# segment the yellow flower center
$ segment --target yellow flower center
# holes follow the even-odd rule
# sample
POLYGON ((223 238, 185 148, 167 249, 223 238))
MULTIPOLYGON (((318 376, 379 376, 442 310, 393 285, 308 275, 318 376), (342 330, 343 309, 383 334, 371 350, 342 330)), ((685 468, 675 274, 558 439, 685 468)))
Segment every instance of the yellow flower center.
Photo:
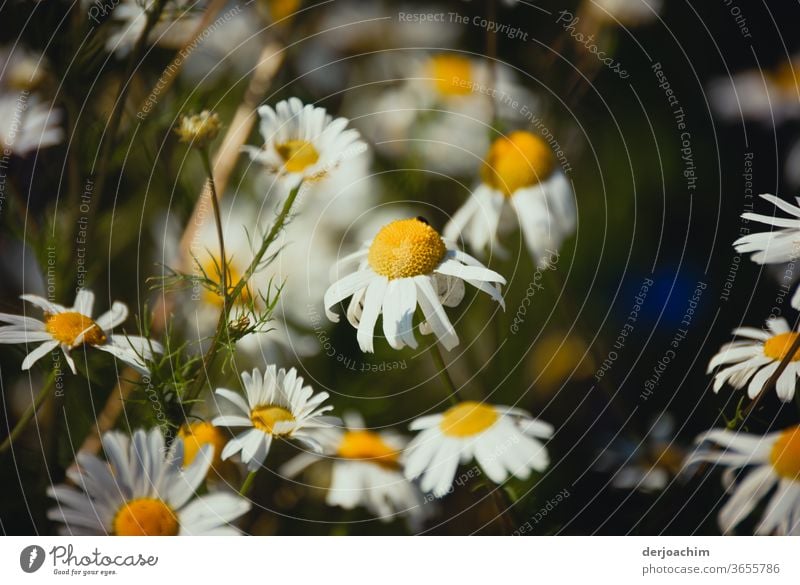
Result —
POLYGON ((338 455, 343 458, 365 460, 390 468, 396 468, 399 464, 399 452, 386 443, 378 433, 367 431, 348 431, 344 435, 338 447, 338 455))
POLYGON ((285 168, 288 172, 297 173, 301 172, 309 166, 317 162, 319 158, 319 153, 311 142, 300 140, 290 140, 284 143, 276 145, 276 150, 284 161, 285 168))
POLYGON ((800 63, 782 63, 770 76, 779 89, 791 96, 796 96, 800 88, 800 63))
POLYGON ((263 405, 255 408, 251 411, 251 420, 255 428, 260 430, 267 434, 286 434, 284 433, 276 433, 274 429, 277 423, 296 420, 290 411, 282 407, 271 405, 263 405))
POLYGON ((294 14, 300 8, 301 0, 267 0, 267 9, 273 21, 279 21, 294 14))
POLYGON ((371 267, 375 272, 390 279, 404 278, 431 273, 440 263, 446 252, 446 247, 439 233, 418 217, 413 219, 398 220, 388 224, 379 231, 369 249, 368 260, 371 267))
POLYGON ((125 503, 118 511, 113 521, 113 531, 116 536, 173 536, 178 534, 179 528, 177 517, 171 508, 161 500, 153 498, 138 498, 125 503))
POLYGON ((461 438, 479 434, 492 426, 499 418, 498 412, 491 406, 472 401, 466 401, 452 407, 446 411, 440 425, 441 432, 448 436, 461 438))
MULTIPOLYGON (((766 356, 776 360, 782 360, 790 350, 797 337, 797 333, 786 332, 788 333, 782 333, 772 337, 765 342, 763 351, 766 356)), ((791 361, 796 361, 800 360, 800 349, 791 357, 791 361)))
POLYGON ((459 55, 443 54, 432 57, 428 64, 428 72, 437 91, 444 96, 468 95, 472 90, 472 64, 469 58, 459 55))
POLYGON ((101 328, 90 318, 78 312, 71 311, 50 315, 46 320, 45 327, 48 333, 50 333, 54 339, 66 345, 73 346, 79 335, 83 334, 82 342, 91 345, 100 345, 106 342, 106 336, 101 328))
POLYGON ((491 146, 481 169, 481 177, 486 184, 508 196, 521 188, 532 186, 547 179, 554 171, 556 163, 555 159, 548 145, 540 138, 526 131, 515 131, 506 136, 496 139, 491 146))
POLYGON ((800 481, 800 426, 795 426, 784 431, 779 437, 774 444, 771 451, 770 458, 773 468, 778 475, 784 478, 796 481, 800 481))
POLYGON ((184 445, 184 451, 183 466, 187 468, 195 459, 200 450, 206 445, 212 445, 214 449, 212 463, 212 467, 218 470, 222 466, 221 453, 226 444, 228 439, 218 426, 217 428, 209 422, 203 421, 197 421, 187 425, 181 426, 178 433, 179 437, 183 439, 184 445))
MULTIPOLYGON (((207 278, 217 285, 218 291, 221 286, 222 277, 221 272, 222 266, 217 257, 211 257, 203 266, 203 270, 207 278)), ((233 266, 233 262, 229 260, 227 264, 227 282, 228 294, 232 293, 241 276, 238 270, 233 266)), ((204 287, 203 292, 203 300, 208 304, 219 307, 223 307, 223 300, 222 295, 215 291, 204 287)), ((251 298, 249 287, 245 286, 237 297, 235 305, 246 305, 250 302, 251 298)))

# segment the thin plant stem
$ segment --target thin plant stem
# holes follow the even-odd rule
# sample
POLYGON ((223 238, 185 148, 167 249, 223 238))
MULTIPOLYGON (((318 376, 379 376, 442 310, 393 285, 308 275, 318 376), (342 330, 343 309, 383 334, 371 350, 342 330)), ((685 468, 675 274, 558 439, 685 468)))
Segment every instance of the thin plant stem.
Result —
POLYGON ((229 287, 228 264, 225 248, 220 206, 212 167, 208 149, 205 147, 199 150, 208 179, 218 239, 220 250, 220 280, 223 304, 223 311, 227 311, 228 291, 229 287))
POLYGON ((761 390, 752 401, 742 412, 742 417, 741 422, 744 423, 770 389, 774 387, 780 377, 794 357, 796 353, 800 351, 800 335, 797 335, 789 349, 782 358, 776 370, 767 380, 761 390))
POLYGON ((434 342, 430 348, 430 353, 434 362, 437 372, 448 390, 450 402, 455 405, 462 401, 462 399, 456 386, 450 376, 440 350, 438 346, 438 342, 434 342))
POLYGON ((242 496, 247 496, 254 483, 258 470, 254 470, 249 472, 241 486, 238 493, 242 496))
MULTIPOLYGON (((302 186, 301 182, 288 195, 280 212, 267 236, 263 239, 260 247, 247 269, 239 280, 233 287, 225 302, 224 307, 220 314, 216 329, 210 345, 203 358, 202 371, 207 372, 213 364, 224 336, 228 333, 228 319, 231 308, 261 263, 268 249, 276 239, 278 235, 288 222, 294 204, 302 186)), ((198 375, 197 381, 187 394, 184 400, 193 400, 198 397, 202 389, 204 381, 203 376, 198 375)))
POLYGON ((12 444, 27 427, 34 418, 46 399, 51 395, 56 377, 54 369, 39 392, 35 397, 33 402, 25 411, 9 434, 0 446, 0 453, 4 453, 10 448, 12 444))

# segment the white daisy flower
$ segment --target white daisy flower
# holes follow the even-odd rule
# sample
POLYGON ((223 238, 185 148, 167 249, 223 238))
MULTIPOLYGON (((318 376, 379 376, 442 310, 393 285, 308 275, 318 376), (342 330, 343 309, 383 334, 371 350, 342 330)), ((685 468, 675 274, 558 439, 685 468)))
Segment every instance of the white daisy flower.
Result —
POLYGON ((37 361, 60 346, 72 372, 76 373, 75 364, 70 354, 71 350, 82 345, 88 345, 111 354, 142 373, 148 372, 145 361, 153 358, 154 353, 163 353, 163 347, 158 342, 143 337, 111 334, 111 330, 125 321, 128 316, 128 308, 124 303, 117 301, 113 303, 111 309, 95 320, 92 319, 94 293, 81 288, 76 295, 74 305, 70 308, 51 302, 40 296, 29 294, 21 295, 21 299, 30 302, 44 311, 44 321, 25 316, 0 313, 0 321, 7 324, 0 327, 0 344, 30 343, 43 342, 24 359, 21 370, 28 370, 37 361))
POLYGON ((707 462, 728 467, 723 477, 723 484, 733 494, 720 511, 718 519, 720 527, 724 533, 731 533, 738 524, 751 514, 756 507, 769 493, 773 491, 755 532, 759 535, 800 535, 800 426, 796 426, 763 436, 720 429, 712 430, 699 436, 697 441, 702 446, 686 460, 686 469, 698 463, 707 462), (703 443, 711 443, 721 447, 723 451, 707 449, 703 443), (750 466, 750 471, 735 477, 736 472, 750 466))
POLYGON ((721 77, 710 82, 708 86, 708 92, 711 105, 717 115, 729 121, 754 120, 771 126, 800 116, 800 103, 798 99, 800 76, 800 56, 794 56, 789 60, 783 62, 773 69, 762 68, 742 71, 731 76, 721 77))
POLYGON ((338 506, 349 510, 363 505, 371 514, 387 523, 399 515, 406 515, 413 527, 419 527, 429 515, 431 507, 425 505, 424 497, 417 487, 406 479, 402 470, 402 452, 407 443, 407 439, 391 431, 376 432, 367 429, 361 416, 351 412, 345 415, 345 429, 333 428, 319 435, 324 454, 306 452, 291 460, 282 467, 281 473, 289 478, 294 477, 313 464, 325 462, 331 467, 330 484, 327 489, 326 503, 331 506, 338 506))
POLYGON ((107 462, 91 454, 79 452, 76 457, 76 465, 67 470, 67 476, 80 490, 67 485, 51 486, 46 493, 57 501, 58 506, 49 510, 47 518, 65 525, 60 531, 64 535, 163 536, 178 535, 239 535, 240 531, 229 524, 250 510, 250 503, 237 495, 221 492, 195 497, 212 463, 213 446, 205 446, 191 464, 183 468, 183 441, 178 437, 166 451, 162 432, 156 428, 149 431, 137 430, 132 439, 116 431, 106 433, 101 439, 107 462))
POLYGON ((575 229, 576 215, 574 196, 570 182, 557 166, 556 161, 548 145, 539 137, 527 131, 516 131, 493 141, 481 170, 482 181, 462 208, 455 213, 444 229, 444 238, 454 240, 463 234, 474 250, 482 250, 488 246, 502 250, 497 243, 497 233, 507 230, 513 223, 508 216, 515 214, 530 252, 540 266, 550 254, 549 250, 557 250, 561 244, 575 229))
POLYGON ((666 488, 671 480, 680 472, 686 452, 676 441, 674 432, 675 428, 674 419, 668 414, 662 414, 653 423, 646 436, 638 443, 629 439, 619 438, 600 454, 596 466, 597 471, 613 473, 611 484, 614 488, 639 490, 646 493, 660 491, 666 488))
MULTIPOLYGON (((800 208, 771 194, 761 194, 760 197, 771 203, 784 212, 788 213, 791 217, 778 217, 747 212, 742 214, 743 219, 769 225, 781 229, 765 232, 751 233, 736 240, 733 245, 738 253, 751 253, 751 260, 759 264, 779 264, 796 261, 800 254, 800 208)), ((800 309, 800 287, 792 295, 791 304, 793 308, 800 309)), ((800 198, 796 198, 799 205, 800 198)))
POLYGON ((470 173, 489 146, 489 133, 495 117, 515 126, 522 121, 521 110, 537 111, 539 100, 517 81, 512 69, 499 63, 493 69, 485 59, 478 59, 455 52, 438 52, 429 54, 386 58, 383 54, 374 60, 373 73, 358 81, 361 86, 345 104, 345 111, 352 113, 353 121, 385 156, 425 161, 425 169, 449 175, 470 173), (386 86, 387 75, 390 79, 403 79, 402 83, 386 86), (495 97, 487 97, 490 87, 495 97))
POLYGON ((358 330, 357 337, 361 351, 373 352, 374 329, 379 315, 383 313, 383 331, 391 348, 400 349, 406 346, 417 348, 417 343, 413 331, 413 317, 418 304, 426 318, 419 330, 424 334, 433 332, 445 348, 451 350, 460 342, 443 306, 457 306, 464 297, 464 280, 489 295, 504 307, 504 302, 498 284, 505 284, 505 279, 467 254, 446 244, 437 231, 421 218, 393 221, 382 228, 371 242, 367 242, 361 250, 345 257, 336 264, 332 272, 335 277, 340 269, 357 266, 356 270, 332 284, 324 296, 325 311, 331 321, 338 322, 338 315, 331 311, 332 306, 352 296, 347 313, 348 321, 358 330))
POLYGON ((296 97, 277 104, 274 110, 266 105, 259 107, 258 112, 261 119, 260 132, 265 142, 262 147, 244 146, 243 150, 249 154, 253 160, 263 164, 268 170, 293 187, 303 180, 310 181, 319 180, 346 159, 358 155, 366 149, 366 144, 361 141, 357 130, 344 128, 349 124, 346 118, 333 119, 324 108, 305 105, 296 97))
POLYGON ((223 462, 241 450, 241 458, 252 472, 261 467, 275 438, 294 439, 315 451, 321 452, 322 448, 316 437, 318 431, 339 423, 338 417, 322 416, 334 406, 320 406, 330 395, 326 392, 314 393, 312 387, 303 385, 304 381, 292 367, 288 372, 270 364, 263 375, 257 368, 252 371, 252 375, 246 372, 241 374, 246 393, 247 400, 234 391, 222 388, 216 389, 216 394, 231 404, 234 408, 231 414, 223 414, 213 419, 211 423, 217 426, 245 427, 249 429, 229 440, 222 453, 223 462))
POLYGON ((22 157, 39 149, 45 148, 59 144, 63 139, 63 131, 60 125, 61 121, 61 112, 48 103, 42 102, 36 95, 21 93, 15 91, 5 92, 0 93, 0 148, 22 157))
MULTIPOLYGON (((708 373, 723 365, 727 366, 715 373, 713 389, 716 394, 726 382, 737 389, 743 389, 747 384, 749 398, 753 399, 761 392, 769 379, 776 371, 799 334, 791 330, 786 320, 781 318, 767 320, 767 331, 751 327, 742 327, 734 330, 732 334, 744 338, 723 345, 720 350, 711 360, 708 367, 708 373)), ((800 375, 800 351, 791 360, 776 382, 776 390, 779 399, 784 402, 791 401, 794 396, 797 379, 800 375)))
MULTIPOLYGON (((115 25, 105 44, 106 50, 113 53, 122 58, 128 55, 144 31, 148 13, 154 6, 154 0, 120 0, 113 10, 110 19, 115 25)), ((148 41, 153 40, 157 45, 167 48, 179 48, 190 38, 197 24, 188 11, 190 7, 186 0, 171 0, 161 13, 159 21, 151 32, 148 41), (193 26, 181 26, 183 20, 188 20, 193 26)), ((85 2, 92 5, 88 10, 91 19, 97 3, 85 2)))
POLYGON ((431 492, 439 498, 449 491, 460 463, 466 463, 474 458, 491 481, 500 486, 510 476, 527 479, 531 470, 542 472, 549 464, 549 457, 545 445, 538 439, 549 439, 554 432, 551 424, 532 418, 525 410, 470 401, 465 401, 454 406, 441 414, 423 416, 412 422, 409 429, 422 431, 407 446, 405 473, 407 478, 413 480, 421 476, 421 487, 424 492, 431 492))

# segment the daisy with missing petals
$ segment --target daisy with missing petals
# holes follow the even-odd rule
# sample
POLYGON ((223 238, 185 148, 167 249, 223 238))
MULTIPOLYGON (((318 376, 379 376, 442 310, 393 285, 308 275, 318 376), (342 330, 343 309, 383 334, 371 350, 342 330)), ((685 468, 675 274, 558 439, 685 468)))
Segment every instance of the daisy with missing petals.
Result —
POLYGON ((242 460, 251 472, 260 468, 267 456, 273 440, 277 438, 294 439, 314 451, 321 452, 322 447, 316 437, 320 430, 340 423, 338 418, 323 415, 334 406, 320 406, 329 396, 327 392, 314 393, 312 387, 303 385, 304 379, 298 376, 295 369, 291 368, 288 372, 270 364, 263 375, 257 368, 251 374, 244 372, 241 376, 246 392, 246 400, 238 393, 220 387, 215 393, 235 407, 231 414, 223 414, 213 419, 211 423, 217 426, 238 427, 248 427, 246 431, 229 440, 222 452, 223 461, 240 451, 242 460))
POLYGON ((244 146, 243 150, 292 188, 302 181, 315 181, 321 179, 344 160, 359 154, 366 149, 366 144, 360 140, 360 134, 355 129, 345 129, 348 123, 346 118, 333 119, 324 108, 305 105, 296 97, 277 104, 274 110, 266 105, 259 107, 258 112, 261 119, 260 132, 265 142, 262 147, 244 146))
POLYGON ((0 327, 0 343, 42 343, 26 357, 22 364, 22 370, 28 370, 37 361, 60 346, 72 372, 76 373, 75 364, 70 354, 71 350, 82 345, 88 345, 111 354, 140 372, 147 373, 146 360, 152 359, 154 352, 163 354, 163 347, 157 342, 143 337, 111 334, 111 330, 125 321, 128 316, 128 308, 123 302, 114 302, 110 310, 100 316, 96 321, 92 319, 94 293, 81 288, 77 293, 73 307, 67 308, 35 295, 26 294, 19 297, 35 305, 44 311, 44 321, 25 316, 0 313, 0 323, 8 323, 0 327))
POLYGON ((340 260, 334 268, 334 276, 343 268, 353 266, 358 268, 334 283, 325 293, 324 302, 327 317, 334 322, 338 322, 338 316, 329 309, 346 298, 352 297, 347 312, 348 321, 358 330, 357 337, 361 351, 373 352, 374 329, 379 315, 383 313, 383 331, 390 346, 398 350, 407 345, 416 349, 417 344, 413 331, 413 317, 418 304, 426 318, 419 328, 423 334, 433 332, 446 349, 451 350, 458 344, 458 337, 444 310, 444 306, 458 306, 464 295, 464 281, 485 292, 504 307, 504 303, 498 284, 505 284, 505 279, 462 251, 448 247, 437 231, 421 218, 393 221, 382 228, 371 242, 367 242, 362 249, 340 260))
POLYGON ((723 477, 723 483, 733 495, 720 511, 718 519, 720 527, 724 533, 731 533, 738 524, 752 513, 761 500, 773 491, 755 531, 757 535, 800 535, 800 426, 796 426, 763 436, 720 429, 712 430, 697 437, 700 448, 686 460, 685 469, 698 463, 707 462, 728 467, 723 477), (722 447, 723 451, 707 449, 708 443, 722 447), (750 467, 749 473, 734 474, 745 467, 750 467))
POLYGON ((411 423, 410 429, 422 431, 411 441, 406 451, 405 474, 411 481, 421 476, 421 487, 424 492, 432 492, 437 498, 445 495, 452 485, 459 463, 466 463, 474 458, 492 482, 501 485, 510 475, 524 479, 528 478, 531 470, 542 472, 550 464, 546 446, 538 439, 549 439, 553 433, 553 428, 550 424, 533 418, 526 412, 520 409, 468 401, 464 401, 439 414, 420 417, 411 423))
POLYGON ((48 519, 65 524, 60 532, 65 535, 163 536, 186 535, 240 535, 239 530, 229 524, 250 510, 250 503, 237 495, 222 492, 195 497, 212 463, 213 446, 205 446, 191 464, 183 468, 183 441, 178 437, 167 451, 160 429, 137 430, 132 438, 115 431, 105 433, 102 442, 107 462, 89 453, 79 452, 76 457, 76 465, 67 470, 67 476, 80 490, 65 484, 48 488, 48 495, 56 500, 57 506, 47 512, 48 519))
POLYGON ((299 455, 282 467, 281 473, 288 477, 294 477, 313 464, 325 462, 331 467, 330 484, 327 490, 326 504, 339 507, 350 510, 363 505, 371 514, 388 523, 397 515, 407 515, 412 526, 420 526, 430 512, 430 506, 426 506, 423 496, 416 486, 405 478, 402 471, 402 452, 407 443, 406 439, 390 431, 377 432, 366 429, 362 417, 352 412, 345 416, 346 429, 331 429, 319 435, 324 454, 306 453, 299 455))
MULTIPOLYGON (((734 335, 745 338, 723 345, 720 350, 711 360, 708 367, 708 374, 720 365, 727 365, 714 375, 714 392, 718 392, 726 382, 738 390, 748 385, 748 397, 753 399, 762 391, 766 383, 775 372, 797 338, 798 333, 790 330, 787 321, 781 318, 767 320, 767 331, 751 327, 738 328, 733 331, 734 335)), ((784 402, 791 401, 794 396, 797 379, 800 374, 800 351, 793 357, 776 382, 776 389, 779 399, 784 402)))
POLYGON ((513 217, 515 215, 530 253, 540 265, 548 255, 547 250, 558 250, 563 240, 574 231, 576 219, 574 196, 570 182, 558 167, 550 147, 539 137, 527 131, 516 131, 493 141, 481 169, 482 182, 475 190, 469 199, 453 216, 443 231, 445 239, 454 240, 463 235, 473 250, 482 250, 488 246, 502 250, 497 243, 498 233, 509 231, 514 224, 513 217))
MULTIPOLYGON (((733 245, 738 253, 752 253, 751 257, 752 261, 761 264, 779 264, 796 261, 800 254, 800 207, 787 202, 771 194, 763 194, 759 196, 791 216, 787 218, 759 214, 747 212, 741 215, 743 219, 769 225, 781 229, 765 232, 752 233, 737 239, 733 245)), ((800 289, 796 289, 791 301, 792 308, 800 309, 800 289)), ((796 198, 799 205, 800 198, 796 198)))

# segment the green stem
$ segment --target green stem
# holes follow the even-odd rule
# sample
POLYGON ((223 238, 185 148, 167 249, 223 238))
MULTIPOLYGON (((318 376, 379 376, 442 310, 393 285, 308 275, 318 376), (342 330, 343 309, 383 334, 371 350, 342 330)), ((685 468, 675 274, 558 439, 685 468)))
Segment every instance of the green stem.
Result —
POLYGON ((462 401, 461 397, 458 390, 450 376, 437 342, 434 342, 429 349, 431 349, 430 353, 434 362, 437 372, 448 390, 451 403, 455 405, 462 401))
POLYGON ((250 471, 246 477, 238 493, 242 496, 247 496, 253 484, 257 474, 258 470, 250 471))
MULTIPOLYGON (((202 371, 207 372, 213 364, 224 336, 228 331, 228 319, 231 308, 259 266, 268 249, 288 222, 292 208, 300 191, 302 184, 301 182, 289 193, 279 214, 269 233, 262 241, 261 245, 247 269, 233 288, 225 303, 220 315, 215 332, 210 345, 203 358, 202 371)), ((198 375, 196 384, 187 392, 185 400, 193 400, 198 397, 203 387, 203 377, 198 375)))
POLYGON ((211 193, 211 197, 220 251, 220 278, 224 312, 226 309, 228 298, 228 264, 225 251, 224 238, 219 201, 210 158, 207 147, 199 150, 208 179, 211 193))
POLYGON ((33 403, 27 408, 7 437, 0 446, 0 453, 4 453, 10 448, 12 444, 27 427, 45 401, 50 396, 55 380, 55 370, 53 370, 46 381, 42 388, 34 399, 33 403))

